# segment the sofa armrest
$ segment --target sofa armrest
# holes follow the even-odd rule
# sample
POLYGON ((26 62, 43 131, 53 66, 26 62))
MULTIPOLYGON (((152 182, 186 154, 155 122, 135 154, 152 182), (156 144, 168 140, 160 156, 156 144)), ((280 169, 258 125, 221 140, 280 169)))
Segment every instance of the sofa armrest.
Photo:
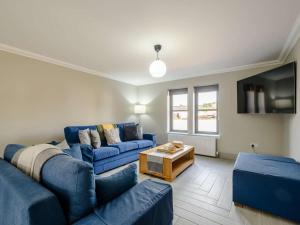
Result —
MULTIPOLYGON (((79 144, 80 146, 81 151, 82 155, 82 159, 87 162, 93 164, 94 154, 94 150, 92 146, 87 144, 79 144)), ((69 146, 71 147, 74 145, 69 146)))
POLYGON ((23 173, 15 167, 4 160, 0 159, 0 209, 0 224, 28 225, 65 225, 66 223, 65 217, 59 201, 55 195, 47 189, 23 173))
POLYGON ((152 133, 144 133, 143 135, 143 139, 148 140, 154 141, 153 142, 153 146, 154 148, 157 144, 157 142, 156 135, 152 133))

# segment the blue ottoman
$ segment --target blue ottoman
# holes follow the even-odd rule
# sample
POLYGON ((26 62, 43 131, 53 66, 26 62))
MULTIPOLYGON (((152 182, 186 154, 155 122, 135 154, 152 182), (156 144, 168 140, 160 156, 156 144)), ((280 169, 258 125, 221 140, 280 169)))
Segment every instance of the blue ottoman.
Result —
POLYGON ((233 173, 233 202, 244 205, 294 221, 300 222, 300 164, 293 159, 289 158, 267 155, 263 155, 251 153, 239 153, 239 154, 235 163, 233 173))

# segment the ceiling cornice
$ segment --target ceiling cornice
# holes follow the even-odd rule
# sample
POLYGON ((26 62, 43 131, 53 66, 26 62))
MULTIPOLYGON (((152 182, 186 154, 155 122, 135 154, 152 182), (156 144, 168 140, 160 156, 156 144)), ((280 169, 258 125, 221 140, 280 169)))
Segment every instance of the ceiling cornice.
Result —
MULTIPOLYGON (((300 37, 300 15, 299 15, 293 26, 292 30, 291 30, 278 58, 279 59, 269 61, 261 62, 253 64, 245 65, 217 70, 209 71, 205 73, 187 77, 188 78, 199 76, 217 74, 230 72, 243 70, 256 68, 268 66, 274 66, 282 64, 286 61, 288 56, 296 44, 300 37)), ((99 71, 80 66, 70 63, 59 60, 29 51, 20 49, 15 47, 0 43, 0 50, 3 51, 23 56, 56 65, 82 72, 107 78, 113 80, 133 85, 135 84, 112 78, 110 75, 99 71)), ((137 86, 148 85, 147 84, 135 85, 137 86)))
MULTIPOLYGON (((48 63, 60 66, 71 69, 73 70, 82 72, 93 75, 104 77, 109 79, 118 81, 118 80, 111 78, 108 74, 95 70, 80 66, 74 64, 59 60, 49 57, 39 54, 27 50, 23 50, 15 47, 0 43, 0 51, 4 51, 7 52, 26 57, 34 59, 48 63)), ((121 81, 121 82, 125 83, 122 81, 121 81)))
POLYGON ((280 54, 278 60, 283 63, 286 62, 287 58, 291 52, 292 50, 295 46, 300 37, 300 16, 299 14, 288 36, 280 54))

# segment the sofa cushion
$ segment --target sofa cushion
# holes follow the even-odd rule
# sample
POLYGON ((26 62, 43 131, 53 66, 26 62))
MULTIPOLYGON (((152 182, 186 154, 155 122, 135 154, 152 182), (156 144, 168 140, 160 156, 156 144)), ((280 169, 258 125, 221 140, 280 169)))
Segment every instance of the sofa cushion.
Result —
POLYGON ((80 143, 79 137, 78 135, 78 131, 81 130, 88 129, 92 130, 96 130, 98 128, 94 125, 90 126, 69 126, 64 128, 64 130, 65 138, 69 145, 73 144, 77 144, 80 143))
POLYGON ((76 159, 82 160, 83 159, 82 156, 80 145, 81 144, 74 144, 73 146, 68 149, 63 149, 63 152, 71 156, 76 159))
POLYGON ((123 224, 129 225, 133 224, 138 225, 167 225, 172 224, 173 214, 172 194, 172 190, 170 185, 152 181, 150 180, 146 180, 136 185, 118 197, 102 206, 94 211, 97 216, 106 224, 123 224))
POLYGON ((94 149, 94 161, 98 161, 104 159, 114 156, 118 155, 119 153, 119 149, 114 147, 101 147, 98 149, 94 149))
POLYGON ((115 198, 137 184, 137 171, 136 173, 137 168, 136 164, 131 164, 126 168, 110 176, 106 177, 102 177, 98 176, 95 181, 96 183, 96 193, 98 201, 98 204, 103 204, 115 198))
POLYGON ((128 142, 121 142, 116 144, 108 145, 111 147, 115 147, 119 149, 120 153, 121 153, 132 150, 138 149, 138 144, 135 142, 130 141, 128 142))
POLYGON ((92 212, 96 204, 95 182, 94 177, 93 169, 92 165, 80 160, 75 159, 66 155, 58 155, 48 160, 43 167, 42 172, 42 184, 56 195, 59 200, 64 211, 69 224, 72 223, 87 215, 92 212))
MULTIPOLYGON (((11 161, 16 152, 20 149, 26 147, 26 146, 18 144, 8 144, 5 148, 3 158, 5 160, 8 162, 12 162, 11 161)), ((1 155, 0 157, 1 159, 1 155)))
POLYGON ((138 144, 138 148, 142 148, 151 147, 153 146, 153 141, 149 140, 135 140, 131 142, 134 142, 138 144))
POLYGON ((133 122, 129 123, 123 123, 117 124, 115 125, 119 128, 119 132, 120 138, 122 141, 125 141, 124 127, 128 125, 133 125, 136 123, 131 123, 133 122))
POLYGON ((135 125, 126 125, 124 128, 124 137, 125 141, 138 140, 139 138, 138 136, 137 125, 133 124, 135 125))

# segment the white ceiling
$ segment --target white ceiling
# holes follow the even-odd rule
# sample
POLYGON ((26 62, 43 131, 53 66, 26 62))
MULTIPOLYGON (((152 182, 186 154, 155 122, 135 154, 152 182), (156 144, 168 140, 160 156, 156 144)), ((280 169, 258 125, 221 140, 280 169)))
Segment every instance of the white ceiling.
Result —
POLYGON ((180 79, 188 77, 197 76, 227 69, 269 61, 278 60, 281 52, 293 28, 300 12, 300 0, 147 0, 28 0, 24 1, 16 0, 0 0, 0 43, 51 58, 53 62, 60 62, 84 70, 113 79, 137 85, 180 79), (164 78, 152 78, 148 71, 149 65, 156 57, 152 46, 157 43, 162 44, 161 59, 166 62, 168 70, 164 78))

